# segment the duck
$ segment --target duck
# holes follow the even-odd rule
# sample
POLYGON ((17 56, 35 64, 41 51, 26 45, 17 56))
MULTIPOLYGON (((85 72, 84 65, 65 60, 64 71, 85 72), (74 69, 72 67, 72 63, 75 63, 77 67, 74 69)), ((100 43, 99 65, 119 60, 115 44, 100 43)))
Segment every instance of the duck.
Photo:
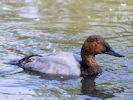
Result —
POLYGON ((81 48, 81 56, 79 57, 75 57, 77 56, 73 53, 69 52, 59 52, 54 54, 43 56, 37 55, 33 55, 27 56, 19 60, 17 64, 19 66, 25 70, 31 71, 32 72, 36 72, 42 74, 53 75, 57 75, 74 76, 91 75, 99 75, 97 74, 101 73, 101 69, 99 65, 97 64, 96 59, 96 55, 101 54, 106 54, 111 55, 117 57, 124 57, 124 56, 118 53, 111 48, 111 47, 105 40, 102 36, 98 35, 90 35, 92 36, 88 36, 88 37, 84 42, 81 48))

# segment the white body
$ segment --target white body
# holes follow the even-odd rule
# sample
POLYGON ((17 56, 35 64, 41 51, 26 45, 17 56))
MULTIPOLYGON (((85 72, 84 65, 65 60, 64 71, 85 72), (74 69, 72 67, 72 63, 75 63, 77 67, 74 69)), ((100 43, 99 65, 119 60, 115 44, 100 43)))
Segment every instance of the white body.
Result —
POLYGON ((81 71, 80 70, 80 62, 79 64, 78 59, 76 59, 73 53, 63 52, 59 52, 61 53, 58 53, 54 55, 47 56, 41 57, 35 56, 30 58, 31 60, 31 62, 26 63, 23 67, 26 69, 33 71, 34 71, 47 74, 51 74, 56 75, 60 74, 61 75, 65 75, 80 76, 81 71))

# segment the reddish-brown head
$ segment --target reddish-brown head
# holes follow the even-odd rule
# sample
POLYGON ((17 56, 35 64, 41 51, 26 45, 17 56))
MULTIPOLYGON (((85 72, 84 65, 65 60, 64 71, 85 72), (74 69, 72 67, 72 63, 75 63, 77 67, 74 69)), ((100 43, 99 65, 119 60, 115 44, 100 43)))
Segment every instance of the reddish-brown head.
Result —
POLYGON ((111 55, 118 57, 123 57, 125 56, 121 55, 113 50, 110 46, 104 39, 104 38, 98 35, 91 35, 93 36, 89 36, 85 41, 82 47, 81 52, 82 64, 84 68, 86 68, 87 71, 88 69, 87 73, 91 73, 94 74, 99 73, 100 70, 98 64, 97 64, 95 59, 95 55, 99 54, 103 54, 101 53, 111 55))
POLYGON ((105 41, 101 36, 95 35, 91 35, 93 36, 89 36, 85 41, 82 47, 81 53, 82 57, 84 55, 94 55, 94 56, 103 52, 105 49, 106 42, 105 41))
POLYGON ((104 39, 104 38, 98 35, 91 35, 93 36, 89 36, 85 41, 83 45, 81 50, 81 54, 82 58, 85 56, 89 55, 93 55, 94 56, 98 54, 103 54, 101 53, 106 54, 112 55, 118 57, 124 57, 124 56, 117 53, 113 50, 110 46, 104 39))

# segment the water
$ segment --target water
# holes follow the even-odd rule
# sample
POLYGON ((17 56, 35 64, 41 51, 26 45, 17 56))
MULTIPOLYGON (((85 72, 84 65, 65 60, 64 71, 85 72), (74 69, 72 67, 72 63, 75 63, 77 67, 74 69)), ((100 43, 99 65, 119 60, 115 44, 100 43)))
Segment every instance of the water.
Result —
POLYGON ((112 100, 132 100, 133 98, 133 45, 133 0, 0 0, 0 65, 0 98, 3 100, 88 100, 99 100, 103 99, 112 100), (117 58, 110 56, 105 55, 101 55, 97 56, 97 61, 102 67, 103 71, 102 75, 94 80, 89 80, 89 78, 84 78, 81 82, 81 78, 68 80, 64 81, 43 79, 39 75, 35 75, 25 72, 20 68, 16 66, 5 64, 2 62, 7 62, 13 59, 18 59, 31 54, 44 54, 59 51, 69 51, 79 53, 81 46, 86 37, 93 34, 97 34, 102 36, 109 42, 112 47, 122 54, 126 56, 125 58, 117 58), (87 91, 96 88, 96 92, 92 93, 87 91))

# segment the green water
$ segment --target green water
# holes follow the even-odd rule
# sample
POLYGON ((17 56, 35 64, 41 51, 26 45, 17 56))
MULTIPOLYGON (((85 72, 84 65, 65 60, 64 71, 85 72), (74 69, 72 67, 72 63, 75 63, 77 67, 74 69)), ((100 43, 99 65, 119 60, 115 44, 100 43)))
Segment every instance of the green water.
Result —
POLYGON ((99 100, 103 99, 114 100, 133 100, 133 35, 133 0, 0 0, 0 98, 3 100, 86 100, 86 98, 93 100, 99 100), (26 55, 35 54, 44 54, 59 51, 66 51, 80 53, 80 49, 85 39, 90 35, 93 35, 96 34, 103 36, 115 50, 126 56, 125 58, 117 58, 110 56, 105 55, 101 55, 97 56, 97 61, 102 67, 103 71, 102 75, 98 77, 95 81, 96 89, 100 92, 96 93, 83 93, 81 79, 74 79, 65 81, 51 80, 41 78, 37 75, 33 75, 23 71, 22 69, 17 66, 10 65, 2 63, 14 59, 21 58, 26 55))

